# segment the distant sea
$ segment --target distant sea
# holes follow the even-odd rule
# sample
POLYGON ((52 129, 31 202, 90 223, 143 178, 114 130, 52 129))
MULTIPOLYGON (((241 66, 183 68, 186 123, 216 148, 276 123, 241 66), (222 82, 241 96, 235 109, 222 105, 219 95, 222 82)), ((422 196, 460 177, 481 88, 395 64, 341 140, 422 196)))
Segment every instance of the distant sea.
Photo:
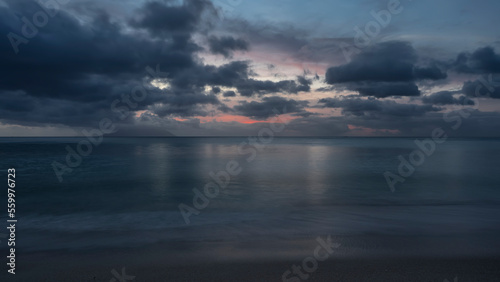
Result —
MULTIPOLYGON (((79 251, 150 247, 160 244, 192 246, 183 250, 184 254, 204 244, 231 242, 255 247, 262 256, 301 252, 293 242, 304 241, 315 247, 315 237, 328 235, 342 244, 340 255, 348 256, 377 255, 500 255, 500 139, 450 139, 436 146, 435 153, 428 157, 404 183, 397 183, 395 192, 391 192, 383 175, 387 171, 397 172, 399 155, 406 157, 417 148, 413 138, 276 138, 266 145, 242 154, 240 147, 248 138, 106 138, 69 173, 63 174, 63 181, 59 183, 52 166, 53 162, 66 163, 66 146, 75 147, 82 138, 0 138, 0 177, 6 180, 0 196, 6 200, 7 168, 16 168, 16 210, 18 219, 17 238, 19 252, 79 251), (188 226, 179 211, 179 204, 193 205, 193 187, 203 191, 204 185, 212 181, 210 173, 221 171, 234 160, 242 169, 198 215, 192 215, 188 226), (270 242, 280 242, 279 247, 268 248, 270 242)), ((6 213, 2 211, 1 220, 5 223, 6 213)))

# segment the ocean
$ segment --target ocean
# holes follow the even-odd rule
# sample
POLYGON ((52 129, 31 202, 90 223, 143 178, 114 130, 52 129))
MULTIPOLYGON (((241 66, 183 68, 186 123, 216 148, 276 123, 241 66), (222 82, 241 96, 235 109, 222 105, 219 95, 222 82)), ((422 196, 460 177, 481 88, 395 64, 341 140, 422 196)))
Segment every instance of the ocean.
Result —
MULTIPOLYGON (((271 257, 275 256, 290 257, 308 252, 318 236, 330 236, 341 245, 338 255, 347 257, 405 255, 409 256, 500 255, 500 173, 500 139, 450 139, 436 147, 404 182, 396 184, 396 189, 392 192, 383 174, 388 171, 397 174, 400 155, 406 158, 416 149, 415 138, 275 138, 267 144, 250 145, 247 137, 232 138, 107 138, 84 156, 71 172, 64 172, 60 183, 52 164, 67 165, 67 146, 77 151, 77 144, 84 138, 0 138, 0 167, 6 183, 0 195, 4 200, 7 196, 7 169, 16 168, 16 184, 17 252, 22 253, 83 251, 154 247, 158 245, 183 246, 178 252, 188 256, 208 246, 220 243, 233 244, 232 250, 220 250, 210 256, 230 259, 253 256, 271 257), (213 175, 227 170, 228 163, 240 173, 231 176, 224 187, 211 185, 210 196, 202 195, 194 205, 195 189, 203 193, 206 183, 215 183, 213 175), (181 203, 193 213, 180 213, 181 203)), ((7 214, 3 211, 1 220, 5 222, 7 214)), ((7 248, 5 241, 0 248, 7 248)))

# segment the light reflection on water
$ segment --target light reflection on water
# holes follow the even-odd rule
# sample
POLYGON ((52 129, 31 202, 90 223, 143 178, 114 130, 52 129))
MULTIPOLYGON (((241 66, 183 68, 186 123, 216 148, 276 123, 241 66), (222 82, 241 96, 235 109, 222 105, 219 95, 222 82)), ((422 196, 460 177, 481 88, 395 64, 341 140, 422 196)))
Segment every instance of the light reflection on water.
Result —
POLYGON ((387 170, 396 171, 398 163, 397 156, 409 154, 415 147, 412 139, 356 138, 328 139, 278 138, 257 153, 253 161, 247 162, 248 154, 242 155, 237 148, 245 138, 141 138, 117 139, 109 138, 93 152, 73 174, 65 176, 64 183, 58 183, 50 165, 54 160, 64 161, 65 145, 80 139, 57 141, 30 139, 0 143, 2 167, 13 166, 19 168, 19 198, 23 199, 19 206, 24 218, 20 226, 30 237, 25 239, 26 248, 76 248, 90 246, 108 247, 114 244, 130 244, 140 237, 146 238, 140 243, 187 241, 271 240, 281 238, 292 240, 327 234, 342 236, 436 236, 496 236, 500 234, 500 179, 497 174, 500 167, 500 140, 451 140, 437 148, 436 152, 404 183, 399 186, 396 193, 391 193, 382 174, 387 170), (179 203, 192 204, 193 188, 203 190, 203 186, 212 180, 208 173, 223 170, 229 161, 237 161, 243 170, 240 175, 231 178, 230 184, 197 216, 193 216, 191 226, 186 226, 178 210, 179 203), (43 246, 36 244, 43 238, 48 243, 43 246), (47 241, 50 237, 67 239, 47 241), (97 241, 88 239, 98 235, 97 241))

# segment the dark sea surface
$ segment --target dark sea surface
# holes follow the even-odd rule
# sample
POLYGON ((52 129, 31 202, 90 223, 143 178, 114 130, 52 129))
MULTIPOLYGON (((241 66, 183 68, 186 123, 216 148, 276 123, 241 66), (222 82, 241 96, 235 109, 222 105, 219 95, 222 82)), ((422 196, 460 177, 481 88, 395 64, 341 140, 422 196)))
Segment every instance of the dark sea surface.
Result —
MULTIPOLYGON (((64 174, 62 183, 56 177, 52 165, 54 161, 65 164, 66 146, 74 148, 82 138, 0 138, 0 167, 5 183, 0 196, 6 200, 7 184, 7 168, 16 168, 17 248, 19 252, 73 251, 149 247, 161 244, 199 246, 215 243, 236 243, 251 246, 265 256, 266 250, 275 255, 293 253, 297 241, 309 242, 314 247, 316 237, 329 235, 342 244, 341 253, 347 256, 378 254, 433 255, 500 255, 500 139, 450 139, 436 148, 404 183, 396 183, 396 192, 391 192, 383 174, 387 171, 397 173, 399 154, 405 157, 418 148, 414 142, 415 138, 276 138, 266 145, 256 148, 242 145, 248 138, 106 138, 70 173, 64 174), (192 215, 188 226, 179 210, 179 204, 193 205, 193 187, 203 191, 203 187, 212 180, 209 173, 224 170, 230 161, 237 161, 241 168, 241 174, 231 177, 228 185, 197 215, 192 215)), ((1 220, 5 222, 7 213, 2 211, 1 220)), ((2 249, 7 247, 2 238, 2 249)))

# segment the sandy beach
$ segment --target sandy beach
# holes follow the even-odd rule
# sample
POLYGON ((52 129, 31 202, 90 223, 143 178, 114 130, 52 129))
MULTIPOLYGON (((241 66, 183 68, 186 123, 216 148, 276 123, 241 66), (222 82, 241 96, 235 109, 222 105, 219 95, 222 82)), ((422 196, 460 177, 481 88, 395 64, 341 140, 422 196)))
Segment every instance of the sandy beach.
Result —
POLYGON ((309 274, 305 280, 283 280, 282 276, 285 270, 290 269, 293 264, 298 264, 298 261, 268 261, 264 262, 252 261, 231 263, 227 262, 199 263, 184 265, 173 265, 163 263, 161 256, 155 258, 149 257, 125 258, 119 254, 110 254, 102 256, 98 260, 93 256, 87 256, 86 261, 80 257, 62 256, 49 258, 46 253, 24 257, 22 263, 15 278, 8 281, 106 281, 121 281, 113 276, 109 265, 115 265, 117 272, 122 276, 124 272, 129 280, 122 281, 253 281, 396 281, 464 281, 500 281, 500 258, 402 258, 380 259, 334 259, 322 262, 315 272, 309 274), (109 259, 113 261, 103 262, 109 259), (126 267, 122 273, 124 264, 126 267))
MULTIPOLYGON (((491 255, 473 255, 437 256, 425 251, 418 255, 384 255, 370 251, 371 255, 346 255, 347 251, 356 247, 341 246, 333 252, 329 259, 317 262, 317 266, 310 273, 304 270, 304 262, 307 257, 314 257, 315 240, 300 240, 292 242, 288 241, 281 244, 274 242, 261 242, 235 243, 221 242, 203 243, 198 245, 191 243, 157 244, 142 248, 130 248, 78 251, 41 252, 19 255, 16 276, 11 275, 7 281, 58 281, 62 282, 69 281, 145 281, 149 282, 164 281, 337 281, 444 281, 500 281, 500 257, 491 255), (297 275, 291 273, 294 265, 301 267, 302 279, 297 275), (293 247, 293 253, 280 252, 284 246, 293 247), (283 275, 287 270, 291 270, 284 280, 283 275)), ((372 251, 381 240, 363 240, 355 239, 356 246, 364 246, 372 251)), ((390 242, 395 246, 403 244, 409 238, 401 239, 391 238, 390 242)), ((450 241, 450 245, 454 244, 458 245, 460 241, 450 241)), ((440 245, 439 241, 434 241, 435 246, 440 245)), ((321 250, 321 256, 327 253, 321 250)), ((305 267, 311 266, 310 261, 305 267)), ((436 246, 436 252, 441 250, 436 246)))

